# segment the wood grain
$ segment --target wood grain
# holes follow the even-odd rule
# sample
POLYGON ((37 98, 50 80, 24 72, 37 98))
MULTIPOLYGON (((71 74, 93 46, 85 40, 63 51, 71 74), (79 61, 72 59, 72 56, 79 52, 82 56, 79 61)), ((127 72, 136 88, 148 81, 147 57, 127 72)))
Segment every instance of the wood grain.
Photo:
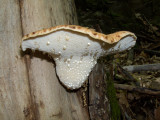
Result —
POLYGON ((83 107, 83 103, 81 97, 81 93, 76 91, 67 91, 61 84, 56 76, 54 62, 47 55, 43 55, 39 52, 36 52, 33 54, 29 52, 22 53, 20 48, 21 40, 22 36, 31 32, 46 28, 52 27, 57 25, 66 24, 77 24, 77 19, 75 10, 75 6, 73 0, 18 0, 1 0, 0 3, 0 52, 0 107, 0 120, 61 120, 88 120, 89 118, 87 108, 83 107))
POLYGON ((31 101, 29 88, 28 81, 28 76, 24 58, 21 57, 21 51, 20 47, 22 35, 21 22, 20 17, 19 2, 16 0, 1 0, 0 3, 0 55, 0 120, 22 120, 26 118, 30 119, 34 118, 31 109, 32 103, 31 101), (27 111, 27 113, 24 112, 25 108, 27 111))
POLYGON ((106 95, 106 83, 104 77, 105 71, 104 73, 104 68, 103 64, 100 64, 100 63, 96 65, 93 70, 91 74, 90 73, 89 82, 89 107, 90 119, 93 120, 107 120, 111 119, 109 117, 109 113, 108 111, 109 107, 109 103, 108 99, 106 95))

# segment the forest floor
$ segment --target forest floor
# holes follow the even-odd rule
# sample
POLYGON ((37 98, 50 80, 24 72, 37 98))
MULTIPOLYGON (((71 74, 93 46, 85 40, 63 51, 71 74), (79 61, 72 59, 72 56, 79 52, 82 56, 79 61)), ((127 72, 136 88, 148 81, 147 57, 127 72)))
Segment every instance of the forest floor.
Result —
POLYGON ((107 70, 112 62, 114 65, 114 83, 116 90, 116 94, 121 110, 124 119, 129 120, 160 120, 160 24, 156 21, 160 20, 159 15, 155 13, 159 10, 156 5, 151 8, 147 6, 154 3, 149 3, 139 4, 139 7, 135 6, 131 3, 127 3, 121 4, 117 1, 107 0, 97 2, 88 0, 82 0, 84 3, 77 1, 76 5, 77 9, 79 24, 83 26, 93 28, 99 32, 101 31, 106 34, 112 33, 116 31, 127 30, 133 32, 137 37, 137 42, 134 48, 128 51, 121 53, 112 55, 101 59, 105 64, 107 70), (147 9, 152 10, 148 12, 147 9), (132 8, 129 7, 132 6, 132 8))

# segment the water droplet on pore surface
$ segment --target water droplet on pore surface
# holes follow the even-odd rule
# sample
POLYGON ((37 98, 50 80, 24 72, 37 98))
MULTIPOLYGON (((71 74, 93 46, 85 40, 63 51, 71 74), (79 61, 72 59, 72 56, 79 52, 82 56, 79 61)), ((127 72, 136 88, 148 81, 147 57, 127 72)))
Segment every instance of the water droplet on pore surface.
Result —
POLYGON ((63 50, 66 50, 66 46, 63 46, 63 50))
POLYGON ((59 50, 58 54, 60 55, 61 53, 59 50))
POLYGON ((71 59, 67 59, 67 60, 69 63, 71 59))
POLYGON ((50 44, 49 40, 46 44, 47 46, 50 45, 50 44))

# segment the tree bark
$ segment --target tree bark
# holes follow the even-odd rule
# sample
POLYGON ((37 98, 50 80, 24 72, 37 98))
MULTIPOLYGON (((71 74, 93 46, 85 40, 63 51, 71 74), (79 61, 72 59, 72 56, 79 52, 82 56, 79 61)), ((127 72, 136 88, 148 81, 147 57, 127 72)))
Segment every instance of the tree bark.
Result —
POLYGON ((35 52, 34 54, 26 53, 22 53, 20 48, 22 36, 27 34, 41 29, 63 24, 77 24, 76 12, 73 0, 8 0, 1 0, 0 3, 0 52, 0 107, 0 120, 25 120, 23 119, 32 120, 88 120, 89 118, 87 107, 83 107, 83 105, 80 92, 72 91, 67 91, 60 83, 56 76, 55 69, 53 62, 47 55, 43 55, 39 52, 35 52))
POLYGON ((106 84, 104 76, 105 72, 104 69, 104 65, 99 63, 96 63, 98 64, 94 67, 92 72, 91 73, 89 77, 89 107, 90 119, 93 120, 109 120, 110 118, 109 112, 110 114, 109 107, 109 101, 106 95, 106 84))

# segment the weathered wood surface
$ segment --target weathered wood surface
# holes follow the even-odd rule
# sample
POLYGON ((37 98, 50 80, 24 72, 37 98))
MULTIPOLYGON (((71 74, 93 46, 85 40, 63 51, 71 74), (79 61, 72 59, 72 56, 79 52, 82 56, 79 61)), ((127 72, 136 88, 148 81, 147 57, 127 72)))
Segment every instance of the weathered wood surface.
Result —
POLYGON ((21 25, 20 12, 18 1, 12 0, 1 0, 0 3, 0 120, 21 120, 25 119, 25 113, 26 115, 29 113, 25 112, 25 107, 26 109, 27 107, 30 112, 30 116, 28 117, 32 118, 32 112, 29 110, 32 106, 29 87, 27 71, 25 63, 24 58, 21 57, 20 47, 22 35, 21 25))
POLYGON ((156 63, 158 64, 149 64, 139 65, 135 65, 125 66, 122 68, 129 72, 135 72, 148 71, 156 71, 160 70, 160 63, 156 63))
POLYGON ((35 120, 33 119, 40 120, 88 120, 89 118, 87 109, 83 107, 81 99, 80 93, 67 91, 60 83, 57 78, 53 62, 47 55, 43 55, 39 52, 32 54, 28 53, 28 55, 22 53, 20 48, 21 40, 22 36, 31 32, 42 29, 62 24, 77 24, 77 21, 75 12, 75 8, 73 0, 8 0, 1 0, 0 3, 0 68, 0 120, 21 120, 28 119, 35 120))
POLYGON ((109 102, 106 95, 106 84, 104 78, 104 66, 101 64, 97 64, 94 68, 91 74, 90 73, 89 82, 89 107, 90 119, 93 120, 107 120, 111 119, 109 117, 109 110, 108 112, 109 106, 109 102))

